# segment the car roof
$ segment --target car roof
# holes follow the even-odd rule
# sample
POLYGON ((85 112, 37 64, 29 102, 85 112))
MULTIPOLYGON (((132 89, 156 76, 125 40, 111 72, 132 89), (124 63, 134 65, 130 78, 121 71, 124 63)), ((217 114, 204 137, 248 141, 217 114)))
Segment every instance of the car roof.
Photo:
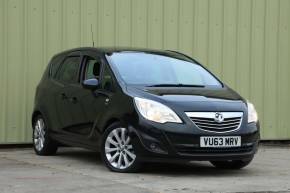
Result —
POLYGON ((180 55, 186 56, 183 54, 175 51, 169 50, 161 50, 144 48, 140 48, 124 47, 78 47, 80 48, 75 48, 68 50, 66 50, 55 55, 56 56, 66 54, 71 52, 80 51, 95 51, 101 53, 110 55, 111 54, 117 52, 138 52, 153 53, 163 55, 169 55, 173 56, 180 55))

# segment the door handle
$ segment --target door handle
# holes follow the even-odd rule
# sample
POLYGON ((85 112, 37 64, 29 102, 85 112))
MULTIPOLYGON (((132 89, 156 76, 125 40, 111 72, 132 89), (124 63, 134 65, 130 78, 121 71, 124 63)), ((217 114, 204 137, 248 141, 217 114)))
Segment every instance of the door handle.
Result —
POLYGON ((110 97, 112 94, 108 93, 110 92, 100 90, 96 90, 95 92, 94 90, 95 96, 101 95, 100 96, 110 97))
POLYGON ((78 102, 77 98, 76 97, 72 97, 68 100, 73 103, 74 103, 74 104, 78 102))
POLYGON ((64 93, 62 93, 61 96, 62 100, 67 100, 68 98, 66 94, 64 93))

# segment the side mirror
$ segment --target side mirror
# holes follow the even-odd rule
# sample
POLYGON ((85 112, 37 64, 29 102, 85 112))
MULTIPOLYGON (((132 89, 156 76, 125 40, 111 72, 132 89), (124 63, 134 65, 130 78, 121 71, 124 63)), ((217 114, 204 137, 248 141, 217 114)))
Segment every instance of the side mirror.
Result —
POLYGON ((88 79, 83 81, 82 84, 83 87, 87 89, 94 90, 98 88, 99 82, 97 79, 93 78, 92 79, 88 79))

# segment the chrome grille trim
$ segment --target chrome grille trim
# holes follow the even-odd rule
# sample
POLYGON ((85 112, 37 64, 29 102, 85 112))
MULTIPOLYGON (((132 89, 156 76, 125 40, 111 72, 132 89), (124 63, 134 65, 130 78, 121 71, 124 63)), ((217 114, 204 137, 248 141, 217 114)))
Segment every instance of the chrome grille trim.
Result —
MULTIPOLYGON (((201 118, 212 118, 212 119, 216 116, 214 115, 218 112, 186 112, 186 114, 188 117, 201 118)), ((237 118, 242 117, 243 113, 244 112, 219 112, 223 114, 224 118, 237 118)))
MULTIPOLYGON (((192 119, 193 121, 199 123, 200 124, 215 125, 216 125, 216 122, 201 121, 194 119, 192 119)), ((233 121, 223 121, 222 125, 223 124, 224 125, 235 124, 240 122, 240 120, 237 120, 233 121)))
POLYGON ((221 125, 213 124, 203 123, 199 123, 195 121, 194 122, 201 125, 215 128, 216 127, 228 127, 226 126, 231 127, 237 125, 239 125, 240 121, 238 122, 233 123, 219 124, 221 125))
MULTIPOLYGON (((193 118, 195 117, 191 117, 191 119, 199 122, 213 123, 217 123, 215 121, 211 120, 206 120, 198 119, 200 120, 193 118)), ((235 118, 238 120, 233 119, 235 120, 231 119, 233 120, 227 120, 222 122, 225 123, 235 121, 239 122, 240 120, 240 118, 235 118)))
POLYGON ((185 112, 186 114, 197 127, 202 130, 210 132, 223 133, 235 131, 239 129, 241 125, 243 117, 243 112, 185 112), (215 117, 216 113, 219 113, 223 115, 224 120, 220 123, 215 121, 215 117))

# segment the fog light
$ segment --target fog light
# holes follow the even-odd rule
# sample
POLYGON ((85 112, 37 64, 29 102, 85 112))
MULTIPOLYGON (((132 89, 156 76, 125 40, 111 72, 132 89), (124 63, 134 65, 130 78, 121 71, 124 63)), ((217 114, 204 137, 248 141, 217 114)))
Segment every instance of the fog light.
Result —
POLYGON ((150 148, 153 152, 165 154, 167 153, 162 149, 161 149, 159 145, 155 143, 151 143, 150 146, 150 148))

